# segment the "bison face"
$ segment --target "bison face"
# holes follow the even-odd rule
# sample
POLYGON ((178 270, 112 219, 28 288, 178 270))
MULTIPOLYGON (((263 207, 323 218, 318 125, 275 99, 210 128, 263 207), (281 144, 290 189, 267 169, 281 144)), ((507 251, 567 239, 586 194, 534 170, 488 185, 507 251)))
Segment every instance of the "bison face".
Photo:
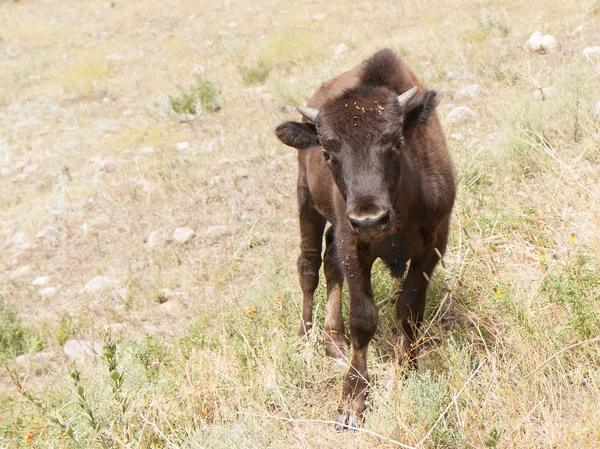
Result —
POLYGON ((419 96, 417 86, 399 96, 387 89, 379 87, 352 89, 341 96, 322 105, 320 109, 298 107, 299 111, 309 122, 285 122, 276 129, 277 137, 285 144, 300 149, 320 147, 322 162, 328 167, 345 203, 344 217, 338 216, 359 239, 368 242, 381 240, 392 231, 396 223, 395 211, 403 201, 401 187, 405 143, 404 134, 408 126, 415 126, 423 122, 423 112, 434 109, 426 107, 426 103, 435 102, 435 92, 419 96))

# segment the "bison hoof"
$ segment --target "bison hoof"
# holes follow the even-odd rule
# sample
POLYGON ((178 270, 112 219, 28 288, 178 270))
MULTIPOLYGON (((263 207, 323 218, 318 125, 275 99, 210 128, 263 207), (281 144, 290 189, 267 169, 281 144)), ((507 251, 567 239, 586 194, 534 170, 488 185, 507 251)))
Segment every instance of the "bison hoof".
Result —
POLYGON ((358 417, 357 413, 354 411, 349 411, 347 412, 339 412, 336 418, 336 430, 339 432, 346 430, 353 431, 358 431, 362 423, 362 419, 358 417))
POLYGON ((330 329, 325 328, 323 332, 326 345, 326 354, 331 358, 335 360, 341 361, 346 359, 345 349, 346 345, 346 338, 344 334, 343 330, 337 331, 330 329))
POLYGON ((302 337, 309 333, 312 328, 312 323, 310 322, 306 322, 302 321, 299 328, 298 332, 298 336, 302 337))

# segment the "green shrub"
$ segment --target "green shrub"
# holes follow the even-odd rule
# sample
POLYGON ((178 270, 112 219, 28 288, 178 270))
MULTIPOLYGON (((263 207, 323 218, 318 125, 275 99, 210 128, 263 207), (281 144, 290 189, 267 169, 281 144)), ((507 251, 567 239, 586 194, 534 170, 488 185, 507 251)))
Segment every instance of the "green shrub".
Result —
POLYGON ((26 327, 18 317, 15 309, 5 304, 3 297, 0 296, 0 363, 13 359, 22 354, 29 352, 41 350, 44 346, 42 340, 38 334, 26 327))
POLYGON ((169 96, 170 103, 173 111, 177 113, 198 114, 204 109, 214 112, 219 110, 221 106, 218 100, 219 91, 210 81, 197 77, 197 83, 186 88, 178 85, 178 94, 174 96, 169 96))
POLYGON ((244 67, 246 66, 240 66, 239 69, 245 84, 263 83, 268 77, 270 73, 270 69, 261 59, 256 66, 244 67))

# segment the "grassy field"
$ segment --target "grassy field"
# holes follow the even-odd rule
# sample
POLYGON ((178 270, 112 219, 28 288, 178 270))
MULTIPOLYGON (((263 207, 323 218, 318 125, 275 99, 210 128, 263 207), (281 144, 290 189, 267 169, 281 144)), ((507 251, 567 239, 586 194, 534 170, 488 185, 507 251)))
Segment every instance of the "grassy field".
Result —
MULTIPOLYGON (((0 448, 472 448, 591 448, 600 446, 600 121, 593 108, 600 99, 600 54, 583 50, 600 44, 600 2, 594 0, 379 1, 375 2, 261 1, 191 2, 36 0, 0 1, 0 365, 0 448), (346 366, 327 359, 319 332, 298 341, 301 296, 295 269, 299 241, 295 197, 296 153, 278 142, 272 132, 279 122, 300 117, 295 111, 323 81, 350 68, 385 46, 401 54, 427 86, 441 92, 440 114, 457 171, 458 192, 445 268, 438 267, 430 291, 420 365, 415 372, 402 371, 395 361, 399 350, 393 317, 395 286, 381 265, 375 265, 374 288, 381 315, 370 357, 372 407, 360 432, 336 432, 332 423, 346 366), (63 344, 79 339, 101 347, 101 355, 72 362, 63 354, 63 344), (534 30, 557 37, 556 51, 529 52, 522 47, 534 30), (469 106, 475 115, 454 124, 445 117, 455 106, 469 106), (196 235, 185 244, 170 237, 178 227, 191 227, 196 235), (94 291, 83 287, 96 276, 106 276, 108 287, 94 291)), ((316 296, 316 328, 324 326, 325 288, 322 281, 316 296)))

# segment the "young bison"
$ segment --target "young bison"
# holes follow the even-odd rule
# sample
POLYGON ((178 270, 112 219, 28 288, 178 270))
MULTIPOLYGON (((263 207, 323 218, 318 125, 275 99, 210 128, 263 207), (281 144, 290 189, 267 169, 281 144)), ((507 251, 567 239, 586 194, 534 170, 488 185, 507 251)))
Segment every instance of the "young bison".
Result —
POLYGON ((349 324, 352 348, 350 369, 345 377, 337 419, 338 427, 357 427, 362 421, 368 384, 367 361, 368 346, 377 329, 378 311, 373 297, 370 274, 373 263, 378 257, 383 260, 395 278, 402 279, 409 259, 409 270, 396 303, 396 319, 402 334, 403 359, 414 367, 417 349, 415 344, 423 317, 429 280, 446 247, 450 216, 455 196, 455 178, 440 123, 435 112, 436 92, 425 89, 401 59, 387 48, 377 53, 357 67, 324 83, 304 107, 297 108, 304 118, 302 122, 284 122, 277 127, 276 135, 284 144, 298 149, 298 196, 301 240, 301 251, 298 267, 303 297, 302 321, 299 332, 301 336, 311 328, 313 297, 317 285, 321 260, 323 235, 327 221, 332 223, 325 236, 324 268, 328 298, 324 331, 327 341, 327 354, 335 359, 343 356, 346 343, 341 308, 343 280, 349 284, 349 324))

